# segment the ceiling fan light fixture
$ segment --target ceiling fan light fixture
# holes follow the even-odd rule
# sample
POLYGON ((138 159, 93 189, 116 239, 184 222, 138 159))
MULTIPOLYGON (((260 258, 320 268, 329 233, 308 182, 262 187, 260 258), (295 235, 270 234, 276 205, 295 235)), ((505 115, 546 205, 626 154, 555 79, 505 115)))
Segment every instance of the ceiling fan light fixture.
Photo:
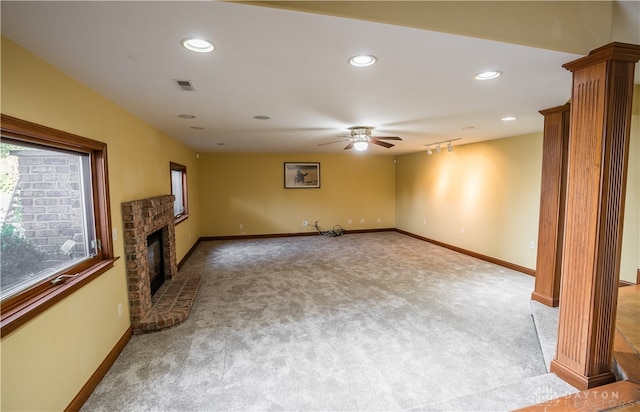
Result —
POLYGON ((377 62, 377 58, 375 56, 371 55, 357 55, 355 56, 354 56, 349 59, 349 63, 353 66, 358 67, 365 67, 370 66, 376 63, 377 62))
POLYGON ((205 40, 196 38, 188 38, 181 40, 182 46, 188 50, 199 53, 207 53, 212 52, 215 48, 213 44, 205 40))
POLYGON ((368 146, 368 142, 364 141, 358 141, 353 144, 354 149, 358 151, 363 151, 367 150, 368 146))

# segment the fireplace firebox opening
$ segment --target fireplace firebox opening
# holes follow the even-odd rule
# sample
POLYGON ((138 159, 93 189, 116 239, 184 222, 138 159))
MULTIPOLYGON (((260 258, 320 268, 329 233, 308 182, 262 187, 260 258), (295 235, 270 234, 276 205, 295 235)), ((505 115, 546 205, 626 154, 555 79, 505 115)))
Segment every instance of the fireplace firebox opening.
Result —
POLYGON ((147 237, 147 257, 149 268, 150 288, 152 297, 165 281, 164 264, 164 256, 162 237, 162 228, 147 237))

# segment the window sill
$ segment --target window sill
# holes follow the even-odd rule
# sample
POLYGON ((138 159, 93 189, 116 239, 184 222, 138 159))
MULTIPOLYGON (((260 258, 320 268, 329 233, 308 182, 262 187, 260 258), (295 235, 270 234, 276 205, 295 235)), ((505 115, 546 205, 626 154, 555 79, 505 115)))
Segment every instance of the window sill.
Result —
POLYGON ((174 224, 177 225, 180 223, 181 223, 189 218, 189 214, 184 214, 174 218, 175 219, 174 224))
POLYGON ((79 273, 78 277, 70 280, 58 286, 48 288, 43 292, 25 301, 19 303, 7 310, 3 310, 0 319, 0 336, 3 338, 35 317, 70 295, 113 267, 114 262, 119 258, 117 257, 103 260, 79 273))

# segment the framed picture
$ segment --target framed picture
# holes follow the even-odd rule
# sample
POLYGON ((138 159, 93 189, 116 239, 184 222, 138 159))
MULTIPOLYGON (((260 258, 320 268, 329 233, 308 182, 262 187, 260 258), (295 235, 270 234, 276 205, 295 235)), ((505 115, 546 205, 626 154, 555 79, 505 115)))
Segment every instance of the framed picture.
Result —
POLYGON ((302 163, 284 162, 284 185, 285 189, 304 188, 320 188, 320 163, 302 163))

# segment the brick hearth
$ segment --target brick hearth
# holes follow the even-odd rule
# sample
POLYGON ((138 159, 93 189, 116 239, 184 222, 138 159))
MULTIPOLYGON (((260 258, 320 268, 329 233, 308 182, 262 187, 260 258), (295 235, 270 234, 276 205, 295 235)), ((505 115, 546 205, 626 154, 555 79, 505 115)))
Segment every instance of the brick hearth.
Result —
POLYGON ((191 275, 187 277, 178 276, 169 282, 164 283, 152 298, 152 306, 150 310, 140 323, 139 331, 135 331, 135 333, 143 333, 157 331, 177 325, 187 319, 201 283, 201 277, 191 275))
POLYGON ((122 208, 124 227, 123 235, 124 239, 131 319, 133 331, 137 334, 159 330, 177 325, 187 318, 201 282, 200 275, 190 273, 187 277, 178 273, 175 244, 175 225, 173 213, 173 195, 164 195, 146 199, 123 203, 122 208), (162 229, 162 247, 165 282, 152 298, 151 296, 149 266, 147 256, 147 236, 162 229))

